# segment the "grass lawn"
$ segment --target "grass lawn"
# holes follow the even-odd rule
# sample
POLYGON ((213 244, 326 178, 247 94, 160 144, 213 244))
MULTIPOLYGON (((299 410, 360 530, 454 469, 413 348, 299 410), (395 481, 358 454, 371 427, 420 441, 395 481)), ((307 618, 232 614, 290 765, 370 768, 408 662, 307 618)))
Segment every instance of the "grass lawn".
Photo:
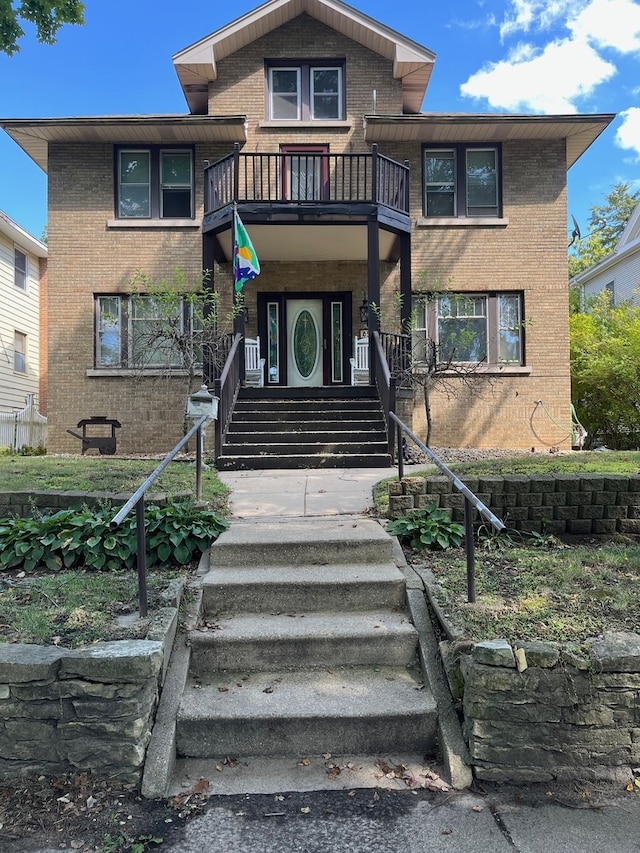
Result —
MULTIPOLYGON (((47 645, 52 643, 72 647, 102 639, 121 639, 139 636, 146 626, 140 622, 125 627, 117 622, 118 617, 126 617, 138 611, 136 572, 63 571, 25 575, 18 570, 0 571, 0 642, 23 642, 47 645)), ((156 467, 159 460, 141 459, 130 460, 99 456, 57 457, 25 457, 0 455, 0 490, 65 490, 94 492, 133 493, 156 467)), ((150 488, 152 492, 163 492, 170 495, 192 490, 195 498, 195 465, 187 461, 173 461, 150 488)), ((202 477, 203 498, 217 515, 224 516, 228 511, 228 489, 221 483, 214 468, 205 468, 202 477)), ((160 594, 179 573, 189 577, 195 566, 176 570, 148 570, 149 615, 165 604, 160 594)))
MULTIPOLYGON (((57 457, 41 456, 28 457, 0 455, 0 491, 19 490, 67 490, 92 492, 133 493, 155 469, 160 461, 149 459, 122 459, 114 457, 98 456, 57 457)), ((152 492, 163 492, 170 495, 190 490, 195 494, 195 464, 190 461, 173 461, 164 470, 151 487, 152 492)), ((221 515, 226 514, 228 489, 221 483, 214 468, 204 468, 202 474, 202 495, 213 510, 221 515)))
MULTIPOLYGON (((443 552, 406 551, 408 560, 419 573, 430 572, 435 580, 438 601, 453 627, 472 640, 502 638, 511 642, 528 639, 538 639, 567 644, 578 644, 607 630, 640 631, 640 544, 630 538, 617 537, 612 541, 596 537, 580 541, 567 537, 562 541, 554 537, 526 537, 514 534, 501 539, 492 538, 480 543, 476 551, 476 604, 467 604, 465 549, 453 549, 443 552)), ((449 465, 458 476, 485 474, 558 474, 584 473, 640 474, 640 452, 607 452, 560 454, 532 454, 505 459, 483 460, 449 465)), ((386 481, 377 488, 377 507, 385 508, 386 481)), ((407 466, 405 476, 422 476, 407 466)), ((434 467, 424 475, 439 472, 434 467)))

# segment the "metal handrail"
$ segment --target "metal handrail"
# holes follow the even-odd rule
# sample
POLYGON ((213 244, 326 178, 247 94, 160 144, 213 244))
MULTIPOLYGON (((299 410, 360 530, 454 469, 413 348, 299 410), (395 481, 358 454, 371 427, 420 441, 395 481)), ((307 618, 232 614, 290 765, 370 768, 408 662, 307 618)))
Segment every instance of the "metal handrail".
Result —
POLYGON ((442 462, 437 455, 420 440, 394 413, 390 411, 389 418, 396 423, 398 466, 400 481, 404 476, 404 462, 402 450, 402 432, 406 433, 411 439, 430 460, 452 483, 455 488, 464 496, 465 528, 465 547, 467 567, 467 599, 469 603, 475 603, 476 599, 475 584, 475 552, 473 530, 472 508, 476 509, 494 528, 499 534, 506 529, 504 523, 442 462))
POLYGON ((148 602, 146 576, 146 548, 145 505, 144 496, 152 484, 194 434, 196 435, 196 493, 197 501, 201 500, 202 494, 201 478, 202 466, 202 426, 209 417, 205 413, 183 437, 122 507, 110 522, 111 530, 118 527, 134 506, 136 510, 136 524, 137 546, 136 558, 138 578, 138 588, 139 614, 141 618, 146 617, 148 612, 148 602))
POLYGON ((372 335, 372 344, 370 354, 370 361, 372 378, 376 385, 384 416, 387 435, 389 453, 393 455, 393 430, 390 418, 396 407, 396 384, 394 376, 390 373, 390 368, 382 345, 380 332, 374 331, 372 335))

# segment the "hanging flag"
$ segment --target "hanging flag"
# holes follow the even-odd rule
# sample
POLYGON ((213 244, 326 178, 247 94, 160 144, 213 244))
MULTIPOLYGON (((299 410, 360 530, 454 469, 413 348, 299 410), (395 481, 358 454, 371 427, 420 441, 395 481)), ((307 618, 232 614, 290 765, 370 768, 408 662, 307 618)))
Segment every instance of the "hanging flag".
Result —
POLYGON ((245 283, 254 279, 260 272, 260 265, 257 255, 247 232, 236 210, 234 214, 235 240, 234 265, 234 272, 235 288, 236 292, 241 292, 245 283))

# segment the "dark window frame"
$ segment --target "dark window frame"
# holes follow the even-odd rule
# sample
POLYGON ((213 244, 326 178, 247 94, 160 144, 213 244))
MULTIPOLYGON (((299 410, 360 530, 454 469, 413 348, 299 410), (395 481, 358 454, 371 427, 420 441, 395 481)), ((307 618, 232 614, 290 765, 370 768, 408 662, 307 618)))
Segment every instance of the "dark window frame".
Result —
POLYGON ((269 59, 265 60, 265 114, 268 121, 300 122, 344 121, 346 117, 346 61, 343 57, 333 59, 269 59), (311 76, 313 69, 336 68, 340 71, 340 82, 338 96, 339 116, 328 118, 314 118, 311 100, 311 76), (275 118, 272 113, 272 99, 271 74, 273 70, 295 70, 299 73, 300 85, 299 99, 300 107, 298 118, 275 118))
MULTIPOLYGON (((486 357, 479 361, 451 360, 456 364, 482 364, 504 368, 511 366, 526 366, 525 331, 525 296, 523 291, 515 290, 458 292, 444 293, 415 292, 411 297, 416 317, 414 333, 435 344, 435 355, 439 357, 439 299, 446 296, 464 299, 473 299, 480 298, 485 300, 485 316, 487 350, 486 357), (500 333, 512 329, 501 322, 500 297, 515 297, 518 301, 518 323, 516 327, 518 338, 519 359, 500 359, 500 333)), ((441 363, 447 363, 447 358, 437 359, 441 363)), ((417 361, 418 366, 425 361, 417 361)), ((424 352, 428 351, 425 345, 424 352)))
POLYGON ((119 145, 114 147, 114 204, 115 216, 118 220, 129 221, 188 219, 195 219, 195 148, 191 145, 132 145, 119 145), (139 152, 149 154, 150 165, 149 184, 149 215, 139 216, 131 216, 123 215, 121 208, 121 183, 120 179, 121 155, 126 152, 139 152), (190 163, 191 181, 189 191, 190 196, 188 214, 168 215, 163 214, 163 190, 165 186, 162 182, 162 153, 179 153, 190 154, 190 163))
POLYGON ((461 143, 436 145, 432 144, 423 144, 421 160, 422 168, 422 202, 423 214, 425 218, 466 218, 470 219, 481 218, 501 218, 503 214, 503 186, 502 147, 500 143, 479 143, 461 143), (496 203, 494 212, 468 213, 467 152, 483 150, 496 151, 496 203), (429 152, 453 152, 454 158, 455 173, 453 184, 455 197, 453 212, 449 214, 433 213, 428 213, 427 194, 427 177, 426 160, 429 152))
MULTIPOLYGON (((135 361, 135 336, 133 332, 133 321, 131 307, 132 299, 153 298, 152 294, 94 293, 94 367, 98 370, 125 370, 129 369, 142 370, 180 370, 185 368, 183 363, 168 364, 161 361, 142 364, 135 361), (113 362, 105 363, 102 356, 101 338, 102 326, 101 300, 118 300, 118 306, 116 330, 119 359, 113 362)), ((183 328, 188 326, 193 334, 193 321, 191 308, 187 299, 182 299, 182 320, 183 328)))

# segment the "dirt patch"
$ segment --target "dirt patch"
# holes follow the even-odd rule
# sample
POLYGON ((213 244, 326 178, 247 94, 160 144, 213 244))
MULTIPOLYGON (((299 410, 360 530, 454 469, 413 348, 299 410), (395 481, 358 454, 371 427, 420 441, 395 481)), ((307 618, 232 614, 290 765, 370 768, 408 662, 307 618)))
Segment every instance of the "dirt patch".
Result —
POLYGON ((206 803, 206 794, 189 791, 179 797, 166 800, 148 800, 141 797, 136 787, 86 773, 77 773, 51 777, 28 778, 0 784, 0 849, 5 853, 29 853, 46 848, 73 850, 82 853, 97 851, 104 853, 145 853, 171 841, 179 841, 186 820, 203 811, 206 803))

